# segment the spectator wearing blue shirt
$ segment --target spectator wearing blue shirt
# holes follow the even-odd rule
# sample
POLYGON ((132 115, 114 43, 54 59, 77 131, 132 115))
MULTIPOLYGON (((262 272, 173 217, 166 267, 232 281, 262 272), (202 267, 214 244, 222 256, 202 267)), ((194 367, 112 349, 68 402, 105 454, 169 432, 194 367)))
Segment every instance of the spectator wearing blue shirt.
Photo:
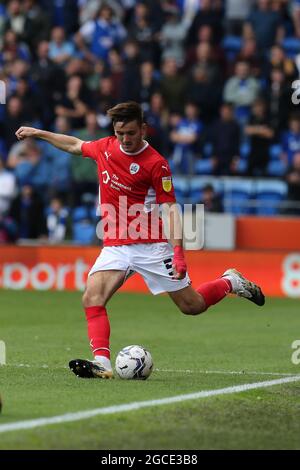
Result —
MULTIPOLYGON (((50 196, 54 194, 58 195, 66 200, 71 188, 71 154, 70 154, 52 146, 46 142, 43 142, 43 152, 47 159, 49 166, 48 180, 50 189, 50 196)), ((55 121, 54 132, 71 135, 72 133, 70 126, 70 122, 67 117, 57 117, 55 121)))
POLYGON ((287 166, 291 166, 293 162, 294 155, 300 152, 300 115, 291 115, 289 122, 289 129, 282 135, 281 142, 282 148, 283 150, 282 157, 287 166))
POLYGON ((120 21, 114 18, 112 9, 108 4, 103 4, 99 10, 97 18, 98 19, 89 21, 81 27, 77 35, 77 43, 81 49, 84 49, 82 38, 89 46, 89 50, 92 55, 90 58, 94 57, 102 59, 107 62, 108 58, 108 54, 110 49, 119 45, 126 38, 126 31, 120 21))
POLYGON ((58 197, 54 197, 50 202, 50 204, 47 210, 47 220, 48 238, 51 243, 60 243, 65 239, 67 227, 68 215, 69 215, 68 210, 63 204, 62 200, 58 197))
POLYGON ((65 33, 62 27, 58 26, 53 28, 51 32, 51 39, 49 45, 49 56, 52 61, 58 65, 64 67, 69 60, 74 54, 75 50, 74 44, 70 41, 66 41, 65 33))
POLYGON ((170 139, 174 146, 173 154, 171 158, 173 169, 173 171, 186 174, 193 173, 195 160, 199 151, 200 136, 203 129, 203 125, 199 118, 199 114, 198 107, 193 103, 186 103, 184 110, 184 115, 170 135, 170 139))

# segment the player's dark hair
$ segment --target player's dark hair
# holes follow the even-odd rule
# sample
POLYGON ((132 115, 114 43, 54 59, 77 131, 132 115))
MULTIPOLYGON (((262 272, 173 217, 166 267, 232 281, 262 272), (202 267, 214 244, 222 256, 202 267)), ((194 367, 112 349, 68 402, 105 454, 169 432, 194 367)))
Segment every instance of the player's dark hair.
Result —
POLYGON ((111 118, 113 125, 117 122, 122 122, 125 124, 131 121, 136 120, 140 126, 144 121, 143 116, 143 112, 141 106, 137 102, 131 101, 127 101, 129 102, 120 103, 115 106, 107 111, 107 115, 111 118))

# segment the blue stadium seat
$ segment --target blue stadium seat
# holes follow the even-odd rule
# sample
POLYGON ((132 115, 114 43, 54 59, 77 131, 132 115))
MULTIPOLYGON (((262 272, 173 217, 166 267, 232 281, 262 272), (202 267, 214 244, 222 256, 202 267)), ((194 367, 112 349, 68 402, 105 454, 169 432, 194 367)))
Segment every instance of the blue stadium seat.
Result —
POLYGON ((251 201, 253 198, 254 183, 253 180, 240 178, 224 178, 224 206, 225 212, 229 212, 235 215, 249 214, 253 213, 253 209, 251 205, 251 201))
POLYGON ((96 234, 96 230, 94 225, 88 222, 82 221, 78 222, 73 223, 72 227, 73 237, 73 242, 84 245, 88 245, 92 243, 94 241, 96 234))
POLYGON ((212 160, 209 158, 202 158, 204 159, 199 159, 195 160, 194 165, 194 170, 195 174, 202 175, 210 175, 213 173, 213 169, 214 169, 212 160))
POLYGON ((173 175, 172 179, 174 187, 177 202, 182 205, 188 202, 189 202, 189 191, 190 187, 188 178, 184 176, 173 175))
POLYGON ((282 152, 282 146, 279 144, 274 144, 270 146, 270 152, 269 150, 270 159, 272 160, 276 160, 280 159, 280 156, 282 152))
POLYGON ((255 184, 256 199, 257 203, 256 212, 257 215, 275 215, 280 213, 281 202, 285 200, 287 193, 287 185, 284 181, 276 180, 258 180, 255 184))
POLYGON ((281 44, 288 58, 294 58, 299 52, 300 54, 300 39, 296 38, 291 36, 292 37, 288 37, 284 38, 281 44))
POLYGON ((277 177, 283 176, 285 174, 287 167, 286 169, 286 164, 282 161, 280 157, 282 152, 282 148, 280 144, 273 144, 270 148, 269 157, 270 155, 270 160, 267 166, 267 175, 277 177))
POLYGON ((74 223, 79 222, 84 220, 88 220, 90 219, 90 215, 88 210, 87 207, 83 206, 79 206, 75 208, 72 213, 72 219, 74 223))
POLYGON ((225 52, 226 58, 230 61, 234 61, 235 58, 241 49, 242 45, 242 40, 239 36, 235 36, 229 35, 224 37, 222 44, 222 46, 225 52))
POLYGON ((267 175, 277 177, 283 176, 286 172, 287 168, 285 163, 281 160, 272 160, 268 163, 267 168, 267 175))

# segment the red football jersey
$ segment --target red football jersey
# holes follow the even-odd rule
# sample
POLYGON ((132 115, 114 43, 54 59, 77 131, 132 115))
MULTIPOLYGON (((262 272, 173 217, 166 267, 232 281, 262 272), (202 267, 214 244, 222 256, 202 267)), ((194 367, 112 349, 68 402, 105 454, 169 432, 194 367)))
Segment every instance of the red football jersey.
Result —
POLYGON ((94 159, 98 166, 100 208, 103 227, 103 238, 104 246, 113 246, 136 243, 149 243, 166 241, 162 228, 162 221, 159 216, 158 205, 167 202, 176 202, 171 176, 171 172, 167 160, 145 141, 142 149, 135 153, 129 153, 124 151, 116 137, 108 137, 95 141, 82 143, 82 156, 94 159))

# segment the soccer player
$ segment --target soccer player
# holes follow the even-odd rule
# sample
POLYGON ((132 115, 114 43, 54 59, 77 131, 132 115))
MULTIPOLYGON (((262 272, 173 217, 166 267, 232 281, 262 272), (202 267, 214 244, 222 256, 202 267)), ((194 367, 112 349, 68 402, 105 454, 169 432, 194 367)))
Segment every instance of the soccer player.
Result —
POLYGON ((169 211, 169 239, 165 239, 161 217, 153 215, 161 204, 177 209, 170 168, 166 160, 144 140, 146 129, 140 104, 131 101, 118 104, 107 112, 112 121, 115 135, 90 142, 85 142, 75 137, 50 132, 28 127, 20 127, 15 134, 19 140, 30 137, 43 139, 58 148, 70 153, 93 159, 97 163, 100 188, 99 193, 104 235, 102 252, 89 272, 83 300, 91 349, 94 355, 93 361, 79 359, 71 360, 69 366, 77 376, 87 378, 111 378, 113 374, 110 359, 110 325, 106 309, 107 302, 122 285, 130 275, 136 272, 142 275, 150 291, 154 294, 166 292, 181 311, 188 315, 196 315, 205 311, 231 293, 248 299, 258 305, 263 306, 265 299, 260 287, 245 278, 234 269, 227 269, 220 278, 200 285, 196 290, 191 287, 182 244, 182 231, 180 218, 176 210, 169 211))

